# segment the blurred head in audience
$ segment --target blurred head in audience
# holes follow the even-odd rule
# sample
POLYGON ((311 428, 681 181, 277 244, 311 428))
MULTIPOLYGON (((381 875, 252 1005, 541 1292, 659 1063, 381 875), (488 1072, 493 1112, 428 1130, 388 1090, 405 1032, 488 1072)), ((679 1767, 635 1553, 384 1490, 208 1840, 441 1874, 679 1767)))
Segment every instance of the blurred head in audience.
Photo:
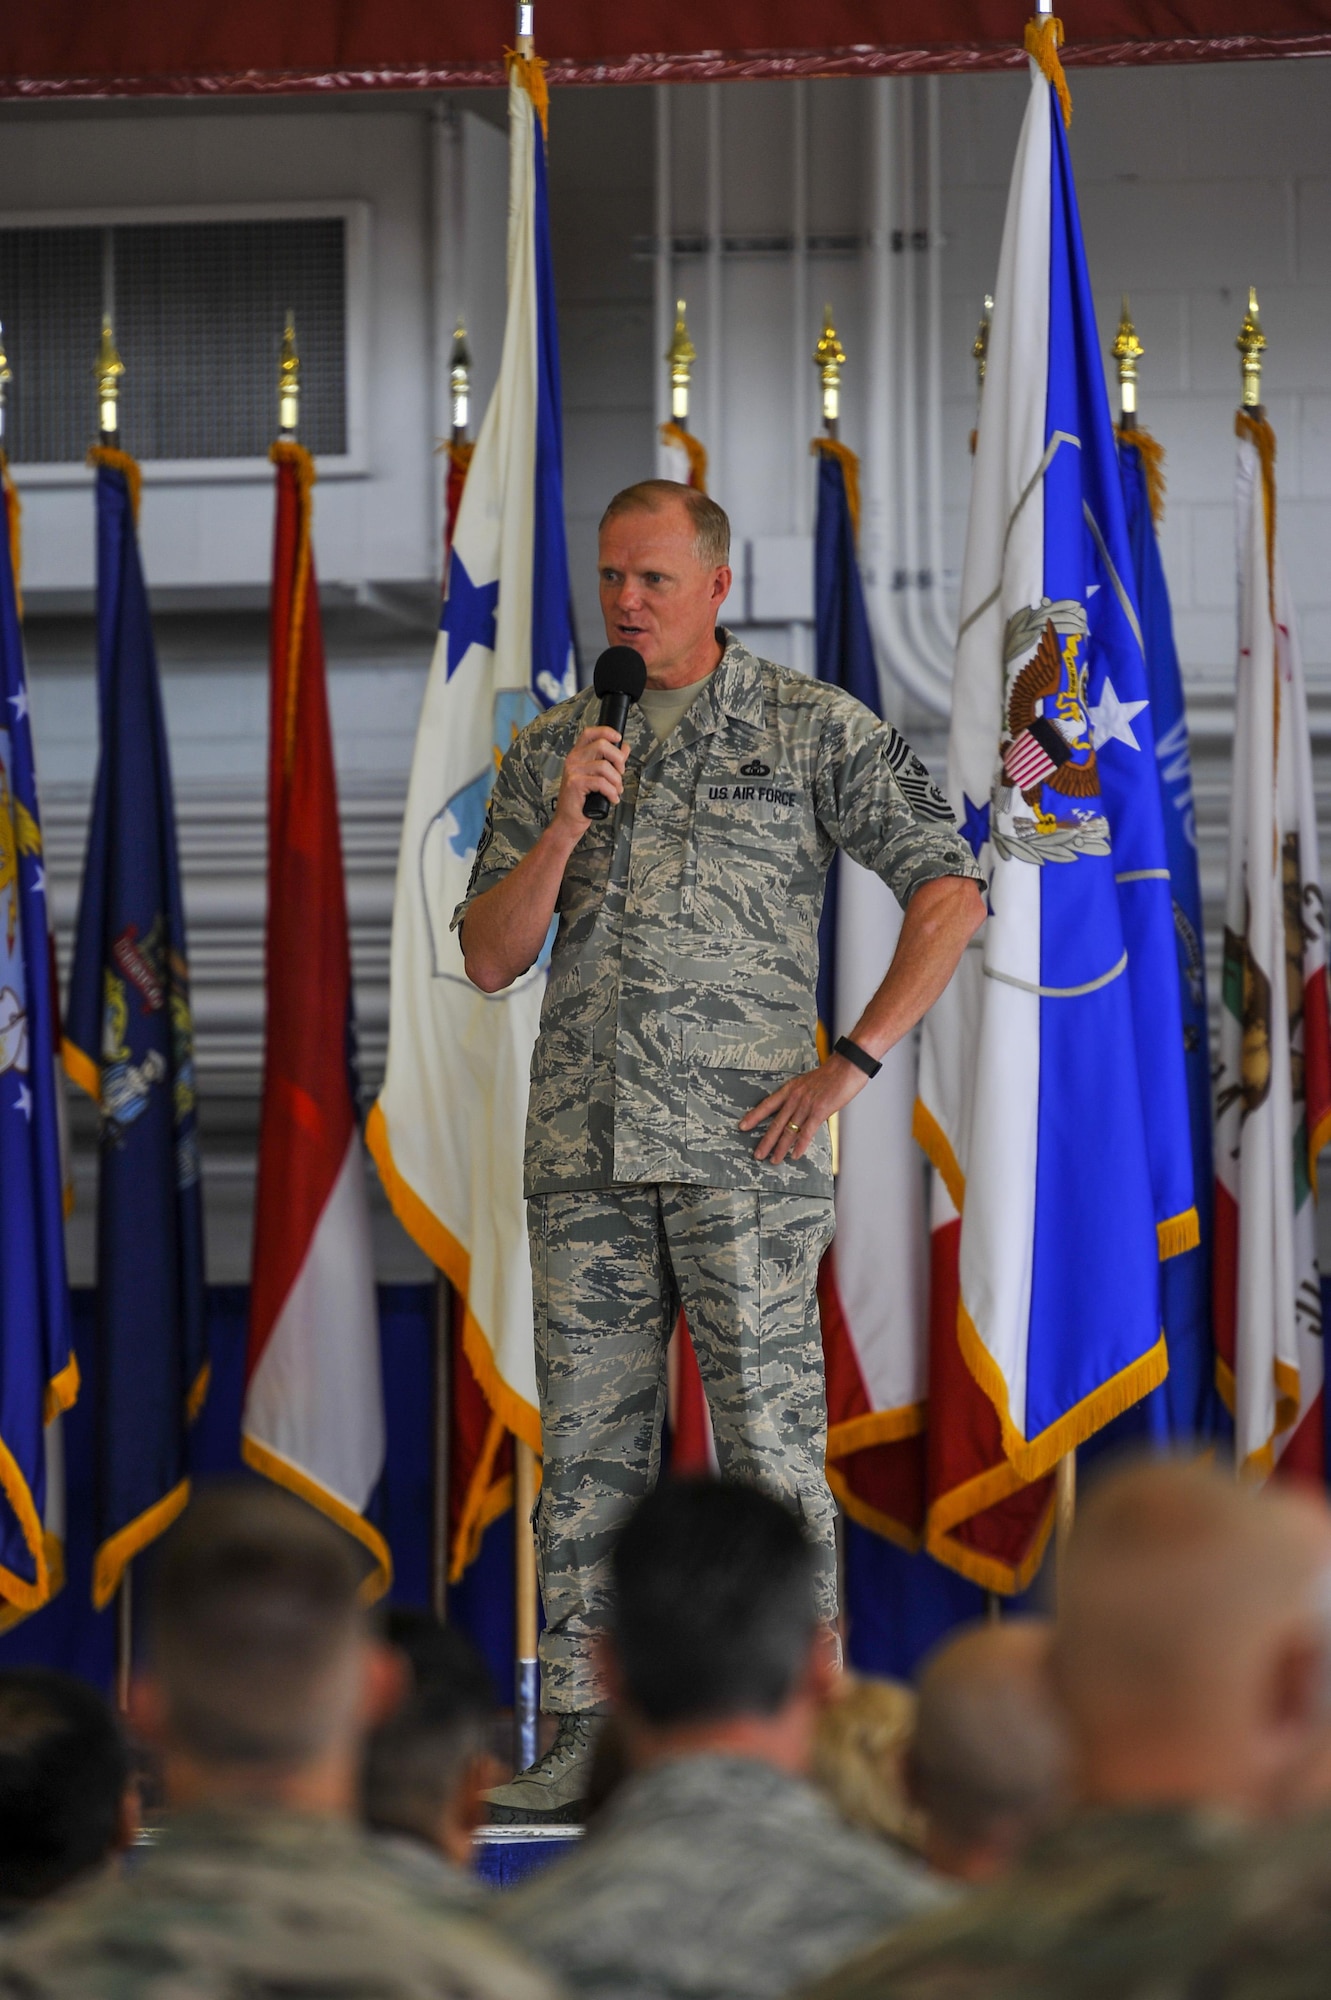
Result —
POLYGON ((131 1716, 138 1733, 162 1753, 168 1800, 175 1806, 232 1800, 344 1815, 355 1809, 362 1735, 400 1700, 407 1676, 402 1659, 371 1635, 357 1594, 362 1568, 350 1539, 309 1507, 266 1482, 224 1482, 202 1491, 164 1541, 154 1566, 148 1620, 149 1665, 132 1690, 131 1716))
POLYGON ((1051 1654, 1054 1681, 1071 1724, 1078 1790, 1087 1800, 1111 1803, 1209 1803, 1263 1815, 1308 1803, 1326 1787, 1331 1681, 1331 1519, 1321 1498, 1286 1485, 1255 1489, 1195 1463, 1141 1463, 1107 1476, 1083 1503, 1060 1574, 1058 1623, 1051 1654))
POLYGON ((905 1762, 915 1720, 916 1697, 908 1687, 888 1679, 845 1677, 838 1698, 828 1703, 817 1720, 812 1775, 849 1825, 917 1850, 922 1829, 907 1790, 905 1762))
POLYGON ((495 1695, 488 1669, 471 1642, 459 1631, 422 1612, 397 1610, 389 1613, 384 1635, 410 1665, 410 1684, 403 1705, 372 1732, 366 1744, 362 1786, 362 1817, 376 1831, 408 1836, 435 1849, 461 1867, 471 1865, 473 1832, 486 1818, 484 1791, 501 1781, 505 1773, 489 1747, 495 1695))
POLYGON ((908 1756, 909 1790, 924 1820, 924 1857, 939 1871, 975 1884, 994 1879, 1012 1867, 1032 1838, 1055 1820, 1068 1801, 1068 1752, 1066 1728, 1049 1679, 1050 1627, 1042 1620, 1016 1619, 973 1626, 948 1639, 930 1655, 920 1676, 917 1718, 908 1756))
POLYGON ((135 1820, 126 1749, 117 1723, 103 1698, 88 1684, 48 1669, 28 1668, 0 1672, 0 1914, 11 1915, 101 1867, 133 1839, 135 1820))
POLYGON ((814 1555, 794 1512, 750 1486, 723 1480, 667 1479, 640 1503, 623 1532, 613 1557, 613 1609, 605 1653, 606 1681, 622 1713, 632 1763, 708 1750, 753 1756, 789 1771, 808 1771, 816 1718, 837 1678, 832 1647, 816 1616, 814 1593, 814 1555))

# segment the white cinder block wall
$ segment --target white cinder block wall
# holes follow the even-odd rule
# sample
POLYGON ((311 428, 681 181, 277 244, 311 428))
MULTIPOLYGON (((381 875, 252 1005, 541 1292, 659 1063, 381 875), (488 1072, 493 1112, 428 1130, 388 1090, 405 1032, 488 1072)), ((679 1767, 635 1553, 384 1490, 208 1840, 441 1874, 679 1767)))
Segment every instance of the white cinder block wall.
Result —
MULTIPOLYGON (((395 835, 431 640, 436 573, 438 316, 465 304, 480 336, 479 375, 492 377, 502 252, 494 176, 502 167, 503 97, 490 91, 445 99, 351 97, 339 103, 0 107, 0 202, 8 213, 294 200, 365 201, 371 215, 367 466, 357 477, 323 480, 316 491, 316 553, 326 595, 330 670, 367 1083, 381 1070, 395 835), (469 193, 442 171, 438 120, 467 112, 469 193)), ((1280 529, 1302 617, 1318 738, 1331 738, 1331 65, 1323 61, 1075 73, 1072 145, 1105 346, 1126 288, 1142 340, 1141 413, 1169 451, 1165 551, 1194 726, 1203 855, 1214 948, 1223 855, 1233 634, 1232 423, 1239 374, 1233 342, 1250 282, 1258 285, 1268 337, 1267 401, 1280 438, 1280 529)), ((816 382, 808 357, 828 297, 849 350, 842 435, 863 445, 870 84, 841 80, 671 90, 671 289, 686 292, 698 354, 695 407, 738 538, 799 569, 811 524, 816 382), (720 140, 720 191, 708 196, 709 129, 720 140), (803 225, 803 263, 782 244, 803 225), (805 147, 802 187, 791 169, 794 145, 805 147)), ((246 1276, 260 1049, 265 623, 261 601, 272 515, 266 477, 213 489, 152 483, 142 507, 181 817, 199 1035, 211 1277, 246 1276)), ((655 300, 656 102, 651 90, 555 93, 550 184, 564 379, 566 494, 576 608, 584 655, 600 646, 593 567, 595 518, 615 488, 654 469, 661 340, 655 300)), ((29 485, 25 516, 30 652, 58 909, 66 930, 73 913, 95 747, 91 502, 85 475, 62 486, 29 485)), ((992 285, 1025 79, 1007 75, 940 79, 944 580, 954 593, 964 533, 975 385, 970 350, 983 291, 992 285)), ((744 629, 764 651, 807 664, 809 635, 789 611, 744 629)), ((81 1119, 75 1276, 91 1277, 91 1128, 81 1119)), ((424 1267, 380 1206, 379 1275, 414 1276, 424 1267)), ((902 702, 926 753, 941 755, 942 728, 902 702)), ((737 589, 733 615, 762 621, 764 586, 737 589)))

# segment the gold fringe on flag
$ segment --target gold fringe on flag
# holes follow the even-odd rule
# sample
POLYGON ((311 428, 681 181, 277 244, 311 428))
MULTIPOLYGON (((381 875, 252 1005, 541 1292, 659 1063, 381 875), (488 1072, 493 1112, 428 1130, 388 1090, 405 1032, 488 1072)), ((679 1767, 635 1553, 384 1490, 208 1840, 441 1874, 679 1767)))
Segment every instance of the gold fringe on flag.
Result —
POLYGON ((672 420, 660 425, 659 437, 664 445, 678 447, 686 453, 689 463, 690 474, 688 484, 696 490, 705 494, 708 459, 706 450, 699 440, 672 420))
POLYGON ((813 455, 820 454, 835 458, 841 463, 852 526, 857 543, 860 523, 860 502, 858 476, 859 461, 857 455, 841 441, 820 434, 811 441, 810 450, 813 455))
POLYGON ((525 56, 510 48, 504 48, 504 59, 509 75, 516 69, 520 82, 527 91, 540 124, 543 138, 548 143, 548 119, 549 97, 545 60, 535 55, 525 56))
POLYGON ((1165 449, 1153 435, 1140 426, 1130 429, 1115 426, 1115 436, 1121 446, 1131 446, 1137 450, 1142 463, 1152 521, 1158 530, 1163 520, 1166 483, 1164 472, 1165 449))
POLYGON ((121 471, 127 481, 133 520, 138 525, 142 477, 138 462, 130 455, 116 447, 95 445, 88 451, 87 462, 91 467, 103 466, 121 471))
POLYGON ((1055 90, 1058 97, 1065 127, 1070 130, 1072 119, 1072 103, 1063 67, 1058 52, 1064 40, 1063 23, 1057 16, 1036 16, 1026 23, 1024 47, 1055 90))
POLYGON ((1274 594, 1274 565, 1276 522, 1276 490, 1274 472, 1277 447, 1273 427, 1264 417, 1254 417, 1242 408, 1235 415, 1235 434, 1240 438, 1247 438, 1257 451, 1261 466, 1266 536, 1268 580, 1272 621, 1275 621, 1274 594))

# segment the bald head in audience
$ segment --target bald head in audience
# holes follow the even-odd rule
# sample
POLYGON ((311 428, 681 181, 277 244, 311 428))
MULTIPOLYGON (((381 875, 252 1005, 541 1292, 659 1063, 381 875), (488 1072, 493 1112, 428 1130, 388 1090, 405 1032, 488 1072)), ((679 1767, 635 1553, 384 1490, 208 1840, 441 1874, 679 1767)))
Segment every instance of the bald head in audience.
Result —
POLYGON ((1289 1487, 1252 1488, 1197 1464, 1157 1462, 1136 1465, 1107 1477, 1084 1501, 1060 1574, 1058 1621, 1051 1651, 1051 1677, 1069 1720, 1078 1792, 1087 1802, 1105 1804, 1215 1804, 1263 1816, 1290 1810, 1331 1792, 1331 1517, 1319 1496, 1289 1487))
POLYGON ((1049 1681, 1050 1628, 1045 1620, 1022 1619, 969 1627, 937 1648, 922 1670, 915 1726, 906 1764, 913 1800, 923 1815, 925 1858, 938 1870, 966 1882, 986 1882, 1008 1871, 1031 1840, 1058 1816, 1067 1803, 1068 1750, 1065 1726, 1049 1681))

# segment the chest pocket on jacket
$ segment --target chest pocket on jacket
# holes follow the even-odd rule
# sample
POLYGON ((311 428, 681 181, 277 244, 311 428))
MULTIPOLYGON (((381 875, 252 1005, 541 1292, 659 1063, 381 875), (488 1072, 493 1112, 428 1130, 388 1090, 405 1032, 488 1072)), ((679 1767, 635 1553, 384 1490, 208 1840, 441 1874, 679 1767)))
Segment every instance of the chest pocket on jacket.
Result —
POLYGON ((758 939, 767 933, 782 909, 805 838, 806 801, 796 783, 778 769, 749 774, 738 769, 741 762, 763 764, 762 758, 750 758, 700 776, 695 802, 693 835, 695 851, 692 893, 695 928, 741 930, 758 939))

